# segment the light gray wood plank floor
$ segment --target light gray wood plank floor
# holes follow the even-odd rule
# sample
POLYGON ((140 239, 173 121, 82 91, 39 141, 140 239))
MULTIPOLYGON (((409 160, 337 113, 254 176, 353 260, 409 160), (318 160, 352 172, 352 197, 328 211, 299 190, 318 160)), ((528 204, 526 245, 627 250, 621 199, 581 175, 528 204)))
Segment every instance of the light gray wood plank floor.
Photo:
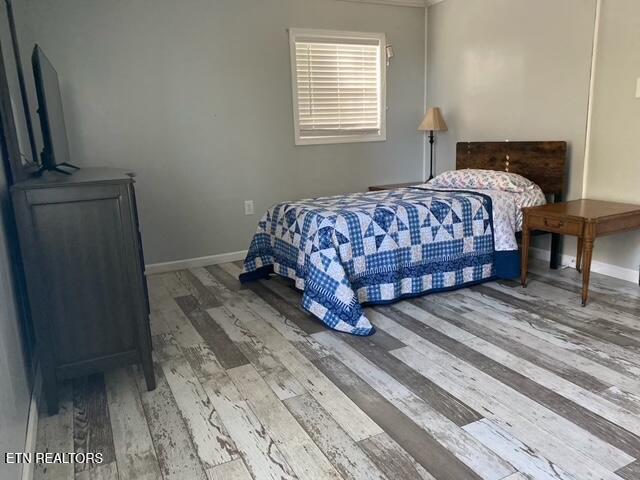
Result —
POLYGON ((35 479, 258 480, 262 479, 483 480, 640 480, 640 286, 593 273, 591 303, 583 309, 579 301, 580 275, 570 268, 554 272, 535 262, 527 290, 512 281, 492 282, 467 289, 425 296, 366 310, 378 330, 374 336, 361 338, 330 331, 300 308, 300 294, 285 280, 278 278, 240 285, 238 262, 149 276, 151 319, 158 389, 146 392, 140 370, 134 366, 62 384, 60 414, 40 417, 37 451, 103 453, 103 465, 39 465, 35 470, 35 479))

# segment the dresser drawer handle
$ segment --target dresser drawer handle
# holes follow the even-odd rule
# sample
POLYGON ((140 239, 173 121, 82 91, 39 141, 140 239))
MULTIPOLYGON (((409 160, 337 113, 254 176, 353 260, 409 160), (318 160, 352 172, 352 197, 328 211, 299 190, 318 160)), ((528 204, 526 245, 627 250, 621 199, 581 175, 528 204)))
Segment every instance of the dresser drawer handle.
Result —
POLYGON ((564 226, 566 224, 561 220, 550 220, 546 218, 545 217, 544 222, 545 226, 552 228, 560 228, 564 226))

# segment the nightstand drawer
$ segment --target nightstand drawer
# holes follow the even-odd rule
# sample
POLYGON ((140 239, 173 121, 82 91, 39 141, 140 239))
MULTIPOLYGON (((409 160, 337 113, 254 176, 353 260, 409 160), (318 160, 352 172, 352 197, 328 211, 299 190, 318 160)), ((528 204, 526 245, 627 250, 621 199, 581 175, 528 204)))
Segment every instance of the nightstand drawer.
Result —
POLYGON ((544 216, 530 215, 528 217, 528 225, 530 229, 538 229, 549 232, 578 236, 582 236, 583 222, 576 220, 553 218, 544 216))

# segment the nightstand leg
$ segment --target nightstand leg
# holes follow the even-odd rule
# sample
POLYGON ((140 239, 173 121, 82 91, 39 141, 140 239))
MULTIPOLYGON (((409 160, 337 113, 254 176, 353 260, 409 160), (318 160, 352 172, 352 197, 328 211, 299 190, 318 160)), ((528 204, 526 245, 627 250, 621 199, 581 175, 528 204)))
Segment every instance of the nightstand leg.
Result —
POLYGON ((526 216, 525 219, 522 231, 522 241, 521 264, 521 283, 523 287, 526 287, 527 280, 528 266, 529 247, 530 241, 530 232, 527 223, 526 216))
POLYGON ((587 234, 584 239, 582 272, 583 276, 582 295, 582 306, 586 306, 588 300, 589 290, 590 273, 593 249, 594 245, 594 239, 592 235, 587 234))
POLYGON ((582 260, 584 244, 584 240, 582 236, 580 236, 577 241, 577 245, 576 266, 576 270, 581 273, 582 264, 582 260))

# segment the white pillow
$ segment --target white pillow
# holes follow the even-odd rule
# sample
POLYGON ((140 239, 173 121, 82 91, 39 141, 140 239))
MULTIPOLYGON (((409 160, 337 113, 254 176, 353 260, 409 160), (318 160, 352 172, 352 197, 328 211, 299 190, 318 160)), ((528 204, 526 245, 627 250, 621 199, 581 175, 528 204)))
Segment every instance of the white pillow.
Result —
POLYGON ((444 172, 427 183, 430 186, 441 188, 464 189, 477 189, 498 190, 519 193, 536 188, 536 184, 524 177, 515 173, 491 170, 471 169, 463 169, 444 172))

